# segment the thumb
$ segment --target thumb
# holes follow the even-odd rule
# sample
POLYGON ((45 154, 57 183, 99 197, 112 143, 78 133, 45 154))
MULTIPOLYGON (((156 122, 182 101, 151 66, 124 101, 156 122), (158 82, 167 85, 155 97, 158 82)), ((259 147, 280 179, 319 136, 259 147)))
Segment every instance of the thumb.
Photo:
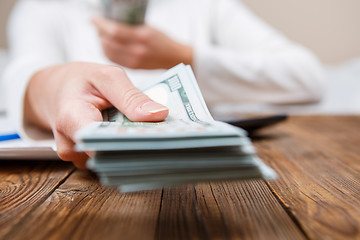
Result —
POLYGON ((132 121, 155 122, 164 120, 167 116, 169 111, 167 107, 155 102, 135 87, 128 78, 124 70, 118 67, 106 66, 108 69, 106 71, 102 71, 101 75, 105 74, 105 76, 98 77, 100 79, 95 79, 93 84, 103 96, 107 100, 121 112, 127 116, 132 121))

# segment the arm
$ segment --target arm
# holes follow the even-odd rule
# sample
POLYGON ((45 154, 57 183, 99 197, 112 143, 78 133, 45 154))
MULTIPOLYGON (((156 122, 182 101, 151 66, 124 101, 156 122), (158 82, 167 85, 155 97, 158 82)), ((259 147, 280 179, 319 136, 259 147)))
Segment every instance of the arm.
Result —
POLYGON ((212 37, 212 42, 208 44, 194 47, 194 66, 197 78, 207 100, 211 104, 222 102, 238 103, 245 102, 254 102, 278 104, 297 103, 316 101, 321 98, 324 85, 324 76, 322 68, 316 58, 307 50, 289 41, 255 16, 243 5, 236 0, 226 0, 222 1, 213 1, 215 6, 211 21, 212 37))
POLYGON ((48 131, 52 131, 55 138, 58 154, 61 159, 74 162, 76 166, 84 168, 88 157, 87 154, 74 151, 74 136, 77 131, 91 122, 96 121, 103 121, 101 111, 112 106, 114 106, 127 116, 131 121, 161 121, 165 119, 168 113, 168 109, 160 104, 154 102, 133 86, 123 70, 119 67, 90 63, 73 62, 47 67, 37 72, 31 79, 26 90, 25 101, 24 117, 28 123, 48 131))
POLYGON ((23 118, 24 102, 25 92, 30 79, 36 72, 51 65, 64 63, 65 59, 62 49, 62 42, 61 34, 62 28, 60 19, 62 11, 62 3, 55 1, 46 1, 29 0, 25 1, 20 1, 16 4, 8 22, 8 32, 7 36, 9 45, 10 61, 4 73, 4 86, 6 90, 7 113, 15 127, 23 138, 37 140, 47 140, 52 139, 52 135, 47 132, 40 131, 36 128, 29 126, 28 122, 23 118))
MULTIPOLYGON (((61 10, 62 2, 48 1, 23 1, 17 6, 10 22, 10 35, 12 60, 5 76, 5 84, 8 91, 8 107, 12 120, 16 121, 22 137, 27 136, 35 140, 42 132, 52 137, 51 132, 55 138, 58 156, 67 161, 73 161, 76 166, 84 168, 88 156, 84 153, 74 152, 74 135, 77 130, 92 121, 102 121, 101 111, 111 106, 115 106, 131 120, 136 121, 162 121, 168 114, 167 108, 153 101, 134 87, 122 69, 117 67, 90 63, 64 63, 66 58, 62 55, 61 36, 61 15, 55 15, 61 10), (36 131, 36 135, 30 134, 36 131), (29 14, 30 9, 33 14, 29 14)), ((39 137, 43 139, 43 134, 39 137)))

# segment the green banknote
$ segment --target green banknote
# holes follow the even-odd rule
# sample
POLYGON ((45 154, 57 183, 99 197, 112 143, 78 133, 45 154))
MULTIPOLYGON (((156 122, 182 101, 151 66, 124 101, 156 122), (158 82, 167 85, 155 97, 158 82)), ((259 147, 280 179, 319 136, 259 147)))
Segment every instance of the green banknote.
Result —
POLYGON ((124 115, 115 109, 106 110, 103 114, 104 122, 97 122, 93 123, 81 130, 76 135, 76 139, 78 139, 77 150, 84 151, 94 150, 99 151, 169 149, 198 148, 221 146, 238 146, 242 147, 244 151, 251 151, 250 147, 251 143, 247 137, 245 131, 222 122, 214 121, 207 108, 197 84, 193 73, 190 67, 180 64, 153 81, 148 86, 144 87, 143 92, 153 99, 169 108, 169 115, 165 121, 159 123, 137 122, 132 122, 124 115))
POLYGON ((256 178, 272 179, 276 178, 276 173, 262 162, 256 155, 255 149, 245 131, 222 122, 214 121, 208 110, 196 81, 195 77, 190 67, 180 64, 152 81, 148 82, 141 90, 151 98, 169 108, 169 116, 162 122, 153 123, 143 122, 132 122, 124 115, 114 108, 103 111, 103 117, 104 121, 91 123, 76 133, 76 149, 80 151, 95 151, 93 156, 86 165, 97 174, 104 185, 117 186, 119 190, 124 192, 146 190, 162 187, 208 181, 217 181, 256 178))
POLYGON ((147 0, 101 0, 105 17, 116 21, 133 25, 143 24, 145 20, 145 16, 148 2, 147 0))
POLYGON ((167 187, 192 183, 213 181, 236 180, 242 179, 261 178, 268 180, 273 180, 277 178, 276 173, 259 159, 255 157, 252 161, 252 166, 247 165, 228 168, 222 167, 215 169, 209 169, 203 168, 202 170, 194 169, 188 169, 184 171, 170 171, 163 173, 147 174, 143 175, 121 176, 116 176, 105 173, 101 173, 100 176, 102 183, 111 186, 117 186, 121 192, 128 192, 155 189, 161 187, 167 187))
MULTIPOLYGON (((179 65, 171 69, 158 78, 153 80, 141 89, 144 93, 157 102, 169 107, 169 115, 166 122, 174 120, 180 120, 195 122, 206 126, 209 122, 214 121, 208 110, 197 83, 194 75, 190 67, 180 63, 179 65)), ((116 122, 120 122, 129 126, 141 125, 142 126, 149 124, 154 126, 154 123, 145 123, 141 124, 137 123, 133 124, 119 112, 113 109, 109 109, 103 113, 104 121, 116 122)))

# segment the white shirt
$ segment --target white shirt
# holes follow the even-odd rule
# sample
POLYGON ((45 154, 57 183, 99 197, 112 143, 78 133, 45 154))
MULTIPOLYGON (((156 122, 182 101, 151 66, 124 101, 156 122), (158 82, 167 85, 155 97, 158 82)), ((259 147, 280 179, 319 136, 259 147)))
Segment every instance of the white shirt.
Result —
MULTIPOLYGON (((194 51, 193 67, 201 90, 210 109, 220 103, 263 103, 280 104, 299 103, 315 101, 321 97, 324 84, 324 74, 318 61, 308 50, 290 41, 254 15, 239 0, 150 0, 145 22, 163 32, 175 40, 192 46, 194 51)), ((5 71, 4 82, 7 93, 8 112, 22 134, 23 126, 23 100, 28 81, 34 73, 48 66, 73 61, 82 61, 112 64, 103 53, 97 32, 90 19, 99 12, 89 3, 95 1, 75 0, 23 0, 18 2, 11 16, 9 23, 8 41, 10 46, 10 63, 5 71)), ((159 75, 163 70, 135 70, 127 69, 128 75, 136 86, 141 86, 142 82, 159 75)))

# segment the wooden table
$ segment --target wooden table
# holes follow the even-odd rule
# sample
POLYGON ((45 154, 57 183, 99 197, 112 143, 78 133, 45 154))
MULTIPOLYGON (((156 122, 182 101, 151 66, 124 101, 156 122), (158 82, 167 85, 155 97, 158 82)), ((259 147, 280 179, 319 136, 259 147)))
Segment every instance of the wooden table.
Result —
POLYGON ((172 239, 356 239, 360 238, 360 117, 320 117, 292 117, 285 123, 263 131, 254 141, 261 158, 279 174, 278 180, 270 182, 259 180, 199 184, 138 193, 122 194, 112 189, 101 186, 94 175, 86 171, 76 170, 71 164, 64 162, 0 162, 0 239, 172 239))

